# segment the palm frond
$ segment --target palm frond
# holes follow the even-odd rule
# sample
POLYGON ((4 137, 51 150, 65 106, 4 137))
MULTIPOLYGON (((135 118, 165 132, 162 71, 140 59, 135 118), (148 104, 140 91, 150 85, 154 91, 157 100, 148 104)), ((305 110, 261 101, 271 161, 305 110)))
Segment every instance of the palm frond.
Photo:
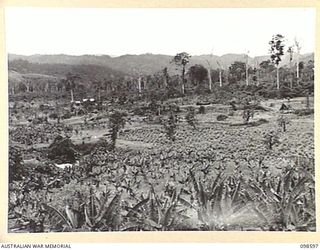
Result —
POLYGON ((73 228, 73 227, 69 220, 59 211, 55 208, 45 203, 42 203, 42 205, 45 211, 47 211, 49 215, 51 226, 55 227, 53 228, 59 228, 64 226, 62 225, 67 225, 68 227, 73 228))
POLYGON ((132 208, 130 210, 127 214, 126 217, 130 217, 134 215, 136 213, 138 213, 139 208, 144 206, 149 201, 149 197, 147 197, 147 198, 143 200, 138 203, 132 208))

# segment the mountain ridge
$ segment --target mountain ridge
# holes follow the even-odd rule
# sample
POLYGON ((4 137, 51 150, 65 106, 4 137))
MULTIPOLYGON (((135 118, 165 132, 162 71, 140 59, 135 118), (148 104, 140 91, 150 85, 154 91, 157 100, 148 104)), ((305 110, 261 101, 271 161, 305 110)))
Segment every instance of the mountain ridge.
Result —
MULTIPOLYGON (((173 56, 160 54, 145 53, 140 55, 128 54, 115 57, 112 57, 108 55, 89 55, 91 54, 81 55, 53 54, 51 55, 37 54, 26 56, 27 55, 8 54, 8 61, 19 60, 25 60, 31 63, 46 64, 90 65, 103 66, 118 71, 133 75, 142 74, 153 74, 162 70, 167 67, 170 73, 173 74, 177 73, 176 66, 171 63, 173 56)), ((219 63, 222 68, 226 69, 235 61, 240 61, 245 62, 246 58, 245 54, 228 53, 221 56, 208 54, 191 56, 188 66, 189 67, 196 64, 201 64, 207 67, 211 67, 213 70, 219 68, 219 63)), ((265 60, 270 59, 270 55, 260 55, 262 56, 248 57, 248 63, 250 66, 254 66, 265 60)), ((314 59, 314 53, 308 53, 300 55, 300 60, 306 62, 314 59)), ((287 53, 282 59, 282 66, 289 64, 289 56, 287 53)), ((296 59, 296 53, 293 56, 293 63, 296 59)))

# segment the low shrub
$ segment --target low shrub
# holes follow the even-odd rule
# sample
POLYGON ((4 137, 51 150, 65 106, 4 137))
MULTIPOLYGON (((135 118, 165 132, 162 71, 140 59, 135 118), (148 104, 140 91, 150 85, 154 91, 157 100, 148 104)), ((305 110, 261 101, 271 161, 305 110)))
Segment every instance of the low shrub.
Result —
POLYGON ((228 117, 228 116, 221 114, 219 115, 218 115, 216 119, 218 120, 216 121, 223 121, 229 118, 228 117))

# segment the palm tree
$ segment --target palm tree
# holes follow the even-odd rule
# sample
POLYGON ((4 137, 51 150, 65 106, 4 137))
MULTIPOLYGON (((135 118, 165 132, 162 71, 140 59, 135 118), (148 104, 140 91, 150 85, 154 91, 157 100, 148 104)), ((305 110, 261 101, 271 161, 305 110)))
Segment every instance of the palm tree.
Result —
POLYGON ((176 64, 177 66, 181 66, 182 68, 182 81, 181 86, 182 94, 185 94, 185 76, 186 66, 189 62, 189 60, 191 57, 192 56, 185 52, 183 52, 175 55, 171 62, 176 64))

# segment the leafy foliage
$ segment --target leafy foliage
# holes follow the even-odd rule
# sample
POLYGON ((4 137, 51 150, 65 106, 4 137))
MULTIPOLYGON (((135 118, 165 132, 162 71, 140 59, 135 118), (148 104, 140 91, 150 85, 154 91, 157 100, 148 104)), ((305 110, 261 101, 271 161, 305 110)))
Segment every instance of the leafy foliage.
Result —
POLYGON ((229 81, 233 82, 232 81, 232 79, 235 79, 235 81, 239 81, 245 79, 246 65, 244 62, 236 61, 229 67, 229 81))
POLYGON ((188 124, 194 128, 196 128, 196 123, 197 123, 195 115, 195 109, 192 107, 191 106, 188 110, 187 114, 186 114, 185 118, 188 124))
POLYGON ((208 70, 202 65, 197 64, 192 66, 191 66, 188 71, 188 74, 193 84, 195 85, 203 83, 203 81, 207 78, 208 72, 208 70))
POLYGON ((269 59, 264 61, 263 61, 259 64, 260 68, 264 70, 265 73, 269 73, 273 71, 274 69, 275 71, 275 68, 271 61, 269 59))
POLYGON ((270 131, 270 132, 264 134, 264 142, 267 147, 267 148, 271 150, 272 149, 274 145, 276 145, 280 143, 278 134, 274 131, 270 131))
POLYGON ((21 180, 24 175, 25 175, 25 171, 22 164, 22 158, 21 151, 20 149, 16 147, 10 146, 9 149, 9 181, 10 183, 17 180, 21 180))
POLYGON ((277 67, 281 61, 281 56, 285 55, 284 54, 284 49, 285 45, 283 44, 284 40, 284 36, 280 35, 282 34, 278 34, 273 36, 271 41, 269 43, 270 46, 271 60, 277 67))
POLYGON ((255 204, 255 210, 268 224, 269 230, 283 230, 290 231, 292 230, 303 231, 308 227, 313 227, 315 223, 312 210, 314 209, 314 203, 310 203, 308 199, 313 199, 314 195, 314 179, 304 170, 301 164, 296 164, 294 168, 289 168, 285 170, 281 176, 271 178, 264 173, 259 179, 258 183, 251 183, 249 186, 248 195, 252 197, 253 193, 256 198, 252 200, 255 204))
POLYGON ((126 121, 125 116, 126 118, 126 113, 119 111, 115 111, 110 115, 109 119, 109 123, 108 125, 111 138, 112 149, 114 149, 116 144, 117 136, 118 138, 118 133, 120 129, 124 128, 126 121))
POLYGON ((48 149, 48 158, 62 163, 74 163, 77 159, 79 154, 75 146, 72 142, 70 138, 66 138, 58 135, 50 145, 48 149))
POLYGON ((176 64, 178 65, 182 65, 184 67, 188 64, 191 57, 188 53, 184 52, 183 52, 176 54, 173 59, 172 61, 176 64))
POLYGON ((192 56, 185 52, 180 53, 176 54, 172 60, 172 62, 176 64, 178 66, 182 67, 182 76, 181 74, 182 81, 182 85, 181 83, 182 89, 182 94, 185 94, 184 90, 185 86, 185 77, 186 65, 188 64, 191 57, 192 56))
POLYGON ((175 137, 178 120, 177 114, 173 111, 171 111, 169 115, 163 122, 163 126, 165 130, 165 132, 167 136, 171 141, 175 141, 176 137, 175 137))

